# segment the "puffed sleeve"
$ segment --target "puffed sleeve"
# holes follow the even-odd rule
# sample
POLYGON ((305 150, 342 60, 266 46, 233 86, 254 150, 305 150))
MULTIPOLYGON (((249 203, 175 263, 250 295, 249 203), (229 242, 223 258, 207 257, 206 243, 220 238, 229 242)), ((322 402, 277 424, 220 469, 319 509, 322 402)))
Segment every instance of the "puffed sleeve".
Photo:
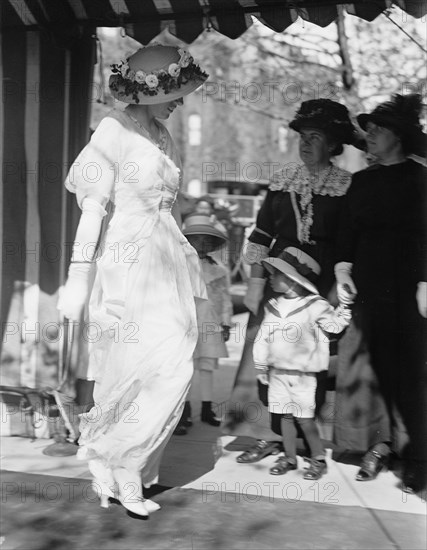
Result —
POLYGON ((104 205, 112 198, 117 171, 119 166, 120 150, 120 132, 122 127, 118 121, 108 116, 102 120, 93 134, 89 143, 85 146, 71 166, 65 181, 65 187, 71 192, 76 194, 78 205, 81 207, 84 198, 88 196, 99 197, 104 205))

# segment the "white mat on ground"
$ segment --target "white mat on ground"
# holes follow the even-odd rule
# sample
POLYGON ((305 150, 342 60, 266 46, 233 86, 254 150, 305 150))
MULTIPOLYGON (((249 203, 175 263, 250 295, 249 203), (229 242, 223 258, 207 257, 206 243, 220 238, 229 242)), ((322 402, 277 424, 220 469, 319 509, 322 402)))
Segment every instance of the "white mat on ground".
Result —
POLYGON ((31 474, 49 475, 62 477, 90 479, 90 474, 85 461, 77 460, 75 455, 63 457, 53 456, 48 456, 43 454, 43 449, 54 443, 53 439, 39 439, 32 441, 31 439, 18 437, 0 437, 0 468, 4 470, 24 472, 31 474))
POLYGON ((238 464, 235 460, 240 452, 227 451, 225 447, 236 438, 224 435, 221 439, 223 452, 212 471, 183 487, 203 491, 205 502, 215 494, 223 495, 224 500, 233 493, 240 495, 242 500, 255 501, 263 497, 271 499, 281 499, 290 502, 304 501, 342 506, 358 506, 373 509, 419 514, 426 514, 426 502, 418 496, 405 494, 399 487, 399 479, 391 472, 382 472, 375 481, 367 482, 358 482, 354 479, 358 470, 357 466, 338 463, 331 459, 329 449, 327 458, 328 472, 319 481, 303 480, 303 468, 308 465, 298 456, 298 470, 289 472, 282 476, 269 475, 269 469, 275 462, 278 456, 270 456, 257 463, 251 464, 238 464))

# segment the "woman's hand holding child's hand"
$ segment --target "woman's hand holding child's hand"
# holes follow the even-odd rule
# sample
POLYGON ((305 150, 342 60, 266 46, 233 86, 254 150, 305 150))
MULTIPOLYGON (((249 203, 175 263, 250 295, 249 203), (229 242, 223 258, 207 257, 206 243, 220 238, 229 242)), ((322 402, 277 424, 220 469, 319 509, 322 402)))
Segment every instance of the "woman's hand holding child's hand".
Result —
POLYGON ((351 276, 352 268, 352 264, 348 262, 341 262, 336 264, 334 269, 337 283, 337 293, 338 299, 340 303, 347 306, 353 304, 357 294, 357 290, 351 276))

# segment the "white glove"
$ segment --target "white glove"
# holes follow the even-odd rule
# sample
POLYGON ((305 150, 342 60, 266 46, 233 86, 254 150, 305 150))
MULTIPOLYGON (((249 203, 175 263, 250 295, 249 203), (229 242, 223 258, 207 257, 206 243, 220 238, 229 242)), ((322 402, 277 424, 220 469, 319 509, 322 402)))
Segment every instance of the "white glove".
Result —
POLYGON ((258 311, 259 305, 262 299, 266 282, 266 279, 262 278, 250 278, 248 282, 247 292, 243 300, 244 305, 254 314, 256 315, 258 311))
POLYGON ((57 307, 65 317, 73 321, 79 321, 88 295, 89 285, 89 276, 93 258, 101 227, 102 219, 106 214, 104 208, 96 201, 89 198, 84 198, 82 205, 82 213, 77 230, 73 248, 72 258, 68 273, 68 278, 64 287, 60 293, 57 307))
POLYGON ((417 286, 416 299, 418 307, 419 312, 422 317, 427 318, 427 282, 423 281, 424 282, 419 282, 417 286))
POLYGON ((335 265, 334 270, 337 283, 337 292, 338 298, 340 303, 344 305, 349 305, 353 303, 355 298, 357 294, 357 290, 353 281, 351 277, 352 268, 353 264, 348 262, 340 262, 335 265))
POLYGON ((71 264, 69 269, 68 276, 65 286, 59 291, 59 298, 57 306, 58 310, 60 310, 64 317, 76 322, 80 321, 81 315, 88 296, 89 282, 89 274, 92 263, 88 262, 83 264, 71 264))

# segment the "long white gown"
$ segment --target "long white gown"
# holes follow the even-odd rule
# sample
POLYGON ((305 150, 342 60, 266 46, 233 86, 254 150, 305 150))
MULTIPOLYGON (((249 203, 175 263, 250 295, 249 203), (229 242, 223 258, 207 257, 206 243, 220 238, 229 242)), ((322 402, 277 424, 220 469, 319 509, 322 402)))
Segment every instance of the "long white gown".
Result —
MULTIPOLYGON (((147 138, 124 112, 112 111, 100 124, 88 144, 76 160, 66 180, 66 187, 76 194, 79 205, 85 196, 95 191, 115 203, 114 214, 109 224, 100 257, 96 262, 96 275, 89 305, 90 365, 91 375, 95 380, 94 407, 82 417, 78 459, 99 459, 108 467, 124 467, 131 471, 140 471, 145 487, 157 482, 161 455, 180 417, 193 372, 192 356, 197 340, 195 297, 206 299, 206 292, 197 255, 179 229, 171 211, 179 186, 180 170, 169 156, 147 138)), ((173 143, 167 132, 169 154, 174 156, 173 143)))

